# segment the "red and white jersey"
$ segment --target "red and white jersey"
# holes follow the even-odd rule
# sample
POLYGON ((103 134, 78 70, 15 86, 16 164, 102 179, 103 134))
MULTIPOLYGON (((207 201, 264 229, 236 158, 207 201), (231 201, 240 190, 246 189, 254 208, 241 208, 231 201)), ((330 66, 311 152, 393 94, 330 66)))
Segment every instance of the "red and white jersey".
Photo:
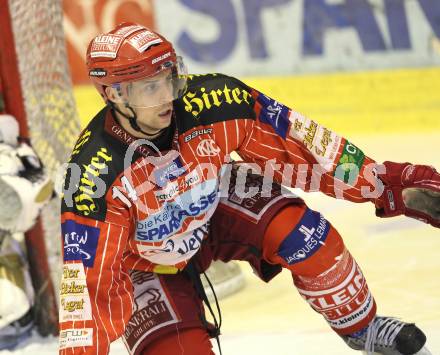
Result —
MULTIPOLYGON (((288 187, 299 187, 306 191, 319 190, 331 196, 342 197, 355 202, 370 201, 361 191, 362 186, 374 191, 373 160, 365 156, 362 151, 342 137, 232 77, 219 74, 189 76, 187 91, 181 98, 175 101, 173 123, 162 137, 152 142, 138 142, 119 125, 110 110, 106 108, 97 115, 82 133, 73 151, 67 176, 62 208, 62 231, 64 254, 64 266, 61 290, 60 325, 60 354, 107 354, 110 342, 121 336, 130 317, 132 308, 132 288, 128 271, 132 269, 162 273, 173 272, 183 268, 200 247, 208 232, 207 224, 222 197, 228 194, 221 188, 229 185, 227 163, 232 152, 237 152, 250 168, 288 187)), ((237 196, 246 193, 237 181, 237 196)))

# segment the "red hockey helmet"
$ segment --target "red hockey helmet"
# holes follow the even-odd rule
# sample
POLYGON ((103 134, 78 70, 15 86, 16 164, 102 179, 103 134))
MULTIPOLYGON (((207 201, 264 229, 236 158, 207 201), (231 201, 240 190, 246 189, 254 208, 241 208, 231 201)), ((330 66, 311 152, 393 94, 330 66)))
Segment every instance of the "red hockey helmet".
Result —
POLYGON ((149 107, 163 104, 152 93, 166 87, 167 92, 165 100, 170 101, 180 96, 184 90, 186 83, 186 70, 181 57, 177 56, 171 43, 159 34, 143 26, 133 23, 122 23, 110 32, 98 35, 90 43, 87 50, 87 65, 89 76, 105 101, 110 100, 104 88, 110 87, 117 92, 121 100, 116 103, 124 103, 133 107, 149 107), (163 75, 157 75, 165 70, 169 71, 163 75), (120 86, 124 83, 128 83, 125 87, 120 86), (154 80, 156 76, 161 78, 154 80))

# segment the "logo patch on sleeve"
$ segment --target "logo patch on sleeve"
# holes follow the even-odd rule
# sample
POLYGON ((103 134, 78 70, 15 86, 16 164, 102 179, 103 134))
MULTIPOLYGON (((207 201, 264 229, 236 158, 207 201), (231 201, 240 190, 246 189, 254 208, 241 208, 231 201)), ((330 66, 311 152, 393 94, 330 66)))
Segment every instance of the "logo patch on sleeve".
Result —
POLYGON ((261 111, 259 117, 260 121, 271 125, 277 134, 284 139, 286 139, 288 129, 290 121, 289 120, 289 108, 265 95, 260 94, 257 100, 262 106, 261 111))
POLYGON ((71 347, 93 346, 93 328, 84 328, 82 329, 69 329, 61 330, 59 338, 60 338, 59 342, 59 346, 60 350, 71 347))
POLYGON ((61 322, 70 321, 74 321, 91 320, 92 318, 91 304, 87 286, 85 273, 83 264, 81 263, 64 264, 63 269, 62 278, 60 286, 60 300, 59 317, 61 322))
POLYGON ((311 256, 324 244, 330 229, 330 223, 319 213, 309 209, 307 209, 304 215, 298 224, 294 229, 284 240, 279 247, 278 254, 281 257, 290 265, 303 261, 311 256))
POLYGON ((61 225, 62 230, 64 255, 64 261, 82 261, 83 265, 87 267, 93 267, 99 237, 100 229, 78 223, 72 220, 67 220, 61 225))
POLYGON ((365 159, 365 155, 359 148, 347 141, 346 141, 343 149, 342 154, 337 164, 334 174, 335 178, 343 181, 348 184, 353 186, 356 181, 365 159))

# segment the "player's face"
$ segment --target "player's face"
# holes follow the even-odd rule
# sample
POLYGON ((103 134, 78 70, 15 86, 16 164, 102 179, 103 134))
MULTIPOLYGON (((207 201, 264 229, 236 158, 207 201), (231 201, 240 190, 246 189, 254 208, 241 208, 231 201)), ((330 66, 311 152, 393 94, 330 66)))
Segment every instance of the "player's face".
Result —
POLYGON ((169 126, 171 122, 173 107, 172 103, 173 99, 173 90, 172 73, 170 69, 167 69, 154 76, 131 84, 128 88, 131 99, 136 103, 133 108, 137 115, 137 123, 144 132, 152 133, 169 126))

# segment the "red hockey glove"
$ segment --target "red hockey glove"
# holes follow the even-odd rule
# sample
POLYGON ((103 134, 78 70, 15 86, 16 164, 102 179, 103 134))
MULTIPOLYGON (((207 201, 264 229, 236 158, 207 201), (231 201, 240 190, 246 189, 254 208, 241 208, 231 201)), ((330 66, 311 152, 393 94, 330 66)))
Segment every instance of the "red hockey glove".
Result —
POLYGON ((413 165, 409 163, 395 163, 386 161, 383 165, 386 167, 386 172, 378 175, 380 179, 384 184, 384 192, 376 201, 376 215, 380 217, 390 217, 403 214, 407 216, 421 220, 436 227, 440 227, 440 174, 433 167, 424 165, 413 165))

